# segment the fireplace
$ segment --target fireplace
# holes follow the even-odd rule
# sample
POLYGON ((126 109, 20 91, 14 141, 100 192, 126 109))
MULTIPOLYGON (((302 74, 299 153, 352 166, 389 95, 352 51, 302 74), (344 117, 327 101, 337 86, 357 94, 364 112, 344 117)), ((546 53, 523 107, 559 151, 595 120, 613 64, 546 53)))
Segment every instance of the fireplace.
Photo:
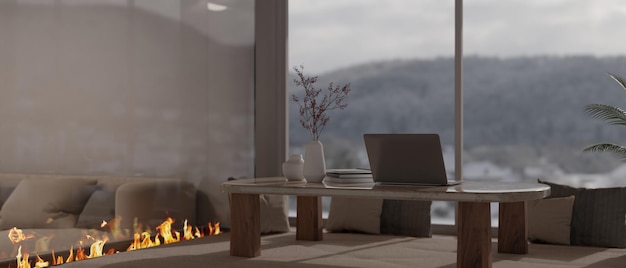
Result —
POLYGON ((136 228, 133 232, 132 236, 119 234, 129 233, 119 230, 120 217, 107 221, 103 221, 101 228, 107 229, 104 235, 98 238, 85 233, 83 240, 77 241, 80 245, 76 248, 58 249, 50 248, 50 242, 55 236, 51 235, 39 237, 35 234, 27 233, 16 227, 11 229, 7 238, 18 249, 13 257, 14 261, 10 261, 5 257, 9 255, 6 251, 1 253, 4 259, 0 262, 8 267, 28 268, 33 267, 47 267, 94 258, 103 257, 121 252, 131 251, 171 244, 222 234, 219 222, 214 224, 209 223, 205 226, 190 226, 186 219, 181 230, 171 229, 175 219, 167 218, 153 230, 151 228, 141 229, 141 225, 136 224, 136 228), (34 240, 36 254, 30 253, 22 249, 22 243, 34 240), (110 235, 116 238, 112 242, 110 235))
POLYGON ((20 268, 40 262, 39 266, 54 265, 129 251, 202 238, 208 236, 220 234, 222 229, 216 217, 203 224, 197 220, 198 211, 207 208, 196 206, 200 192, 195 185, 185 180, 172 178, 95 176, 77 175, 22 174, 0 173, 0 264, 0 268, 9 266, 14 267, 16 260, 20 268))

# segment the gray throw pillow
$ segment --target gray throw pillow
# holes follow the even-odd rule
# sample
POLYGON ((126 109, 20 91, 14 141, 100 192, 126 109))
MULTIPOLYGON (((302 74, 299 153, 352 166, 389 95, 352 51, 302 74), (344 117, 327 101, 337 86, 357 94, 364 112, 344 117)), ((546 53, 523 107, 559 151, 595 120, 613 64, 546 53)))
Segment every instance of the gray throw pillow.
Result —
POLYGON ((341 197, 332 197, 327 221, 325 227, 328 232, 359 232, 373 234, 380 234, 380 226, 381 214, 383 203, 383 199, 350 198, 341 197))
POLYGON ((115 194, 119 185, 111 184, 97 184, 96 189, 88 200, 79 216, 76 226, 77 228, 98 229, 102 229, 101 224, 103 220, 108 221, 112 220, 115 216, 115 194))
POLYGON ((570 240, 572 211, 575 198, 573 195, 568 197, 543 199, 528 201, 527 207, 528 211, 528 239, 531 241, 541 243, 570 245, 570 240))
POLYGON ((596 246, 601 247, 613 247, 622 248, 626 247, 626 227, 625 223, 626 209, 626 188, 622 187, 610 188, 589 189, 585 188, 577 188, 539 180, 539 182, 551 186, 551 194, 550 198, 565 197, 573 195, 575 199, 572 214, 570 241, 572 245, 596 246))
POLYGON ((261 221, 260 226, 262 234, 276 233, 280 233, 289 232, 288 207, 287 196, 283 195, 260 195, 260 207, 261 221))
POLYGON ((431 201, 388 200, 384 200, 381 216, 381 221, 380 232, 386 234, 403 235, 417 237, 432 237, 431 228, 431 201))
POLYGON ((0 211, 2 218, 0 228, 7 229, 14 227, 23 228, 70 228, 75 226, 79 214, 83 209, 85 204, 95 188, 96 180, 89 179, 69 178, 64 179, 38 180, 25 179, 20 182, 5 203, 0 211))

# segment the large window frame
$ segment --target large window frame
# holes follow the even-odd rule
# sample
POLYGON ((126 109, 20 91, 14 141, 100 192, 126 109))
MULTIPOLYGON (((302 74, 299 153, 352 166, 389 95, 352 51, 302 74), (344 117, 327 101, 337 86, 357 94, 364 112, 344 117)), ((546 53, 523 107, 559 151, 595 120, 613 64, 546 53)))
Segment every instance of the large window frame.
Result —
POLYGON ((286 160, 288 153, 288 116, 287 107, 288 103, 286 79, 287 75, 288 15, 288 0, 257 0, 255 4, 255 141, 255 177, 281 176, 281 164, 286 160))
MULTIPOLYGON (((288 153, 288 118, 287 109, 288 101, 286 79, 288 70, 287 66, 288 38, 288 0, 265 0, 256 2, 255 35, 256 44, 255 105, 255 151, 257 156, 255 160, 255 176, 281 176, 280 165, 286 160, 288 153)), ((461 180, 463 176, 463 0, 455 0, 455 6, 455 103, 455 180, 461 180)), ((455 233, 454 227, 458 224, 458 217, 454 226, 433 226, 434 233, 455 233)))

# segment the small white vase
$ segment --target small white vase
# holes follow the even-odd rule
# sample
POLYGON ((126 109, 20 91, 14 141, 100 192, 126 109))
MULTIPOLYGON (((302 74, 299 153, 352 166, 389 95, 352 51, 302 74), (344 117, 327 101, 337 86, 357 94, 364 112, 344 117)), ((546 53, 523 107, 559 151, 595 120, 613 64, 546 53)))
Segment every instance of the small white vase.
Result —
POLYGON ((303 158, 301 154, 295 155, 290 155, 288 159, 282 165, 282 170, 283 174, 288 180, 293 181, 300 181, 304 180, 303 171, 304 162, 303 158))
POLYGON ((326 170, 325 159, 324 157, 323 146, 321 142, 316 140, 307 143, 306 145, 304 161, 303 172, 304 177, 307 182, 321 182, 325 176, 326 170))

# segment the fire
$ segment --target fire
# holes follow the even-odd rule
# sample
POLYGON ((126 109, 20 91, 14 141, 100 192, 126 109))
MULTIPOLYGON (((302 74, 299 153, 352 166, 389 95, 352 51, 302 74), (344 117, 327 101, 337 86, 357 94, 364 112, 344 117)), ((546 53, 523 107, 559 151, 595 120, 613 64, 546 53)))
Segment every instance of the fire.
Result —
POLYGON ((49 262, 45 261, 37 255, 37 260, 35 264, 35 267, 39 268, 48 267, 49 267, 49 262))
POLYGON ((161 236, 163 237, 164 243, 164 244, 168 244, 178 242, 180 241, 180 232, 176 231, 175 231, 173 236, 171 226, 174 222, 172 218, 168 217, 162 224, 156 227, 156 229, 160 231, 161 236))
POLYGON ((217 235, 222 233, 220 228, 220 224, 218 221, 215 225, 211 225, 211 224, 209 221, 208 227, 209 231, 209 235, 217 235))
POLYGON ((29 235, 25 235, 22 230, 15 227, 14 227, 9 231, 8 236, 9 240, 13 243, 11 244, 16 244, 22 241, 32 238, 34 238, 34 235, 30 234, 29 235))
POLYGON ((75 259, 76 261, 83 260, 87 259, 88 256, 87 256, 83 247, 82 246, 82 241, 80 241, 80 247, 77 249, 75 259))
POLYGON ((68 257, 65 262, 67 263, 72 262, 74 258, 73 251, 73 246, 70 247, 70 248, 68 257))
POLYGON ((134 250, 147 248, 157 246, 161 245, 160 244, 159 233, 155 236, 154 240, 155 241, 151 240, 151 234, 148 232, 142 232, 141 234, 137 233, 134 234, 134 239, 130 246, 127 249, 127 251, 131 251, 134 250))
POLYGON ((91 236, 87 236, 87 238, 95 241, 91 244, 90 249, 90 254, 88 255, 87 256, 81 246, 80 251, 80 255, 78 250, 76 260, 80 260, 98 257, 104 256, 105 255, 103 252, 104 246, 107 241, 108 243, 108 236, 105 236, 101 239, 95 239, 95 238, 91 236))
POLYGON ((16 255, 17 263, 17 268, 31 268, 30 264, 28 261, 29 256, 28 253, 25 253, 22 257, 21 248, 23 247, 19 246, 18 250, 18 254, 16 255))
POLYGON ((129 232, 128 230, 122 231, 120 227, 121 217, 118 216, 108 222, 104 221, 100 224, 101 228, 103 228, 108 227, 109 231, 113 236, 114 240, 118 240, 126 238, 130 237, 129 236, 129 232))
POLYGON ((194 239, 194 234, 192 232, 192 227, 187 225, 187 220, 184 221, 183 229, 184 235, 183 234, 184 239, 188 240, 193 239, 194 239))
MULTIPOLYGON (((201 228, 189 226, 186 219, 183 224, 183 234, 181 239, 181 233, 172 229, 172 225, 175 221, 169 216, 165 221, 155 228, 157 232, 153 237, 151 231, 147 230, 142 231, 141 227, 136 218, 133 224, 134 233, 132 241, 126 251, 130 251, 158 246, 162 244, 167 244, 179 242, 182 240, 190 240, 207 236, 217 235, 222 233, 219 222, 215 223, 214 225, 209 222, 206 228, 201 228)), ((70 247, 68 256, 65 260, 62 256, 55 256, 54 250, 51 251, 51 261, 47 261, 41 258, 37 255, 34 268, 40 268, 58 265, 66 263, 109 255, 117 253, 113 248, 104 253, 104 246, 110 239, 106 235, 99 239, 89 235, 86 235, 87 240, 93 241, 89 247, 89 255, 83 247, 83 241, 79 241, 79 247, 74 251, 74 246, 70 247)), ((103 220, 101 226, 103 228, 108 228, 109 232, 116 240, 127 239, 129 236, 129 230, 122 231, 120 227, 121 218, 117 217, 108 222, 103 220)), ((16 245, 28 239, 35 238, 32 234, 24 234, 22 230, 15 227, 10 230, 8 236, 11 242, 16 245)), ((21 253, 22 247, 20 244, 16 254, 17 264, 17 268, 31 268, 29 260, 29 253, 21 253)), ((48 251, 48 245, 53 236, 46 236, 36 240, 36 252, 43 252, 48 251)))

